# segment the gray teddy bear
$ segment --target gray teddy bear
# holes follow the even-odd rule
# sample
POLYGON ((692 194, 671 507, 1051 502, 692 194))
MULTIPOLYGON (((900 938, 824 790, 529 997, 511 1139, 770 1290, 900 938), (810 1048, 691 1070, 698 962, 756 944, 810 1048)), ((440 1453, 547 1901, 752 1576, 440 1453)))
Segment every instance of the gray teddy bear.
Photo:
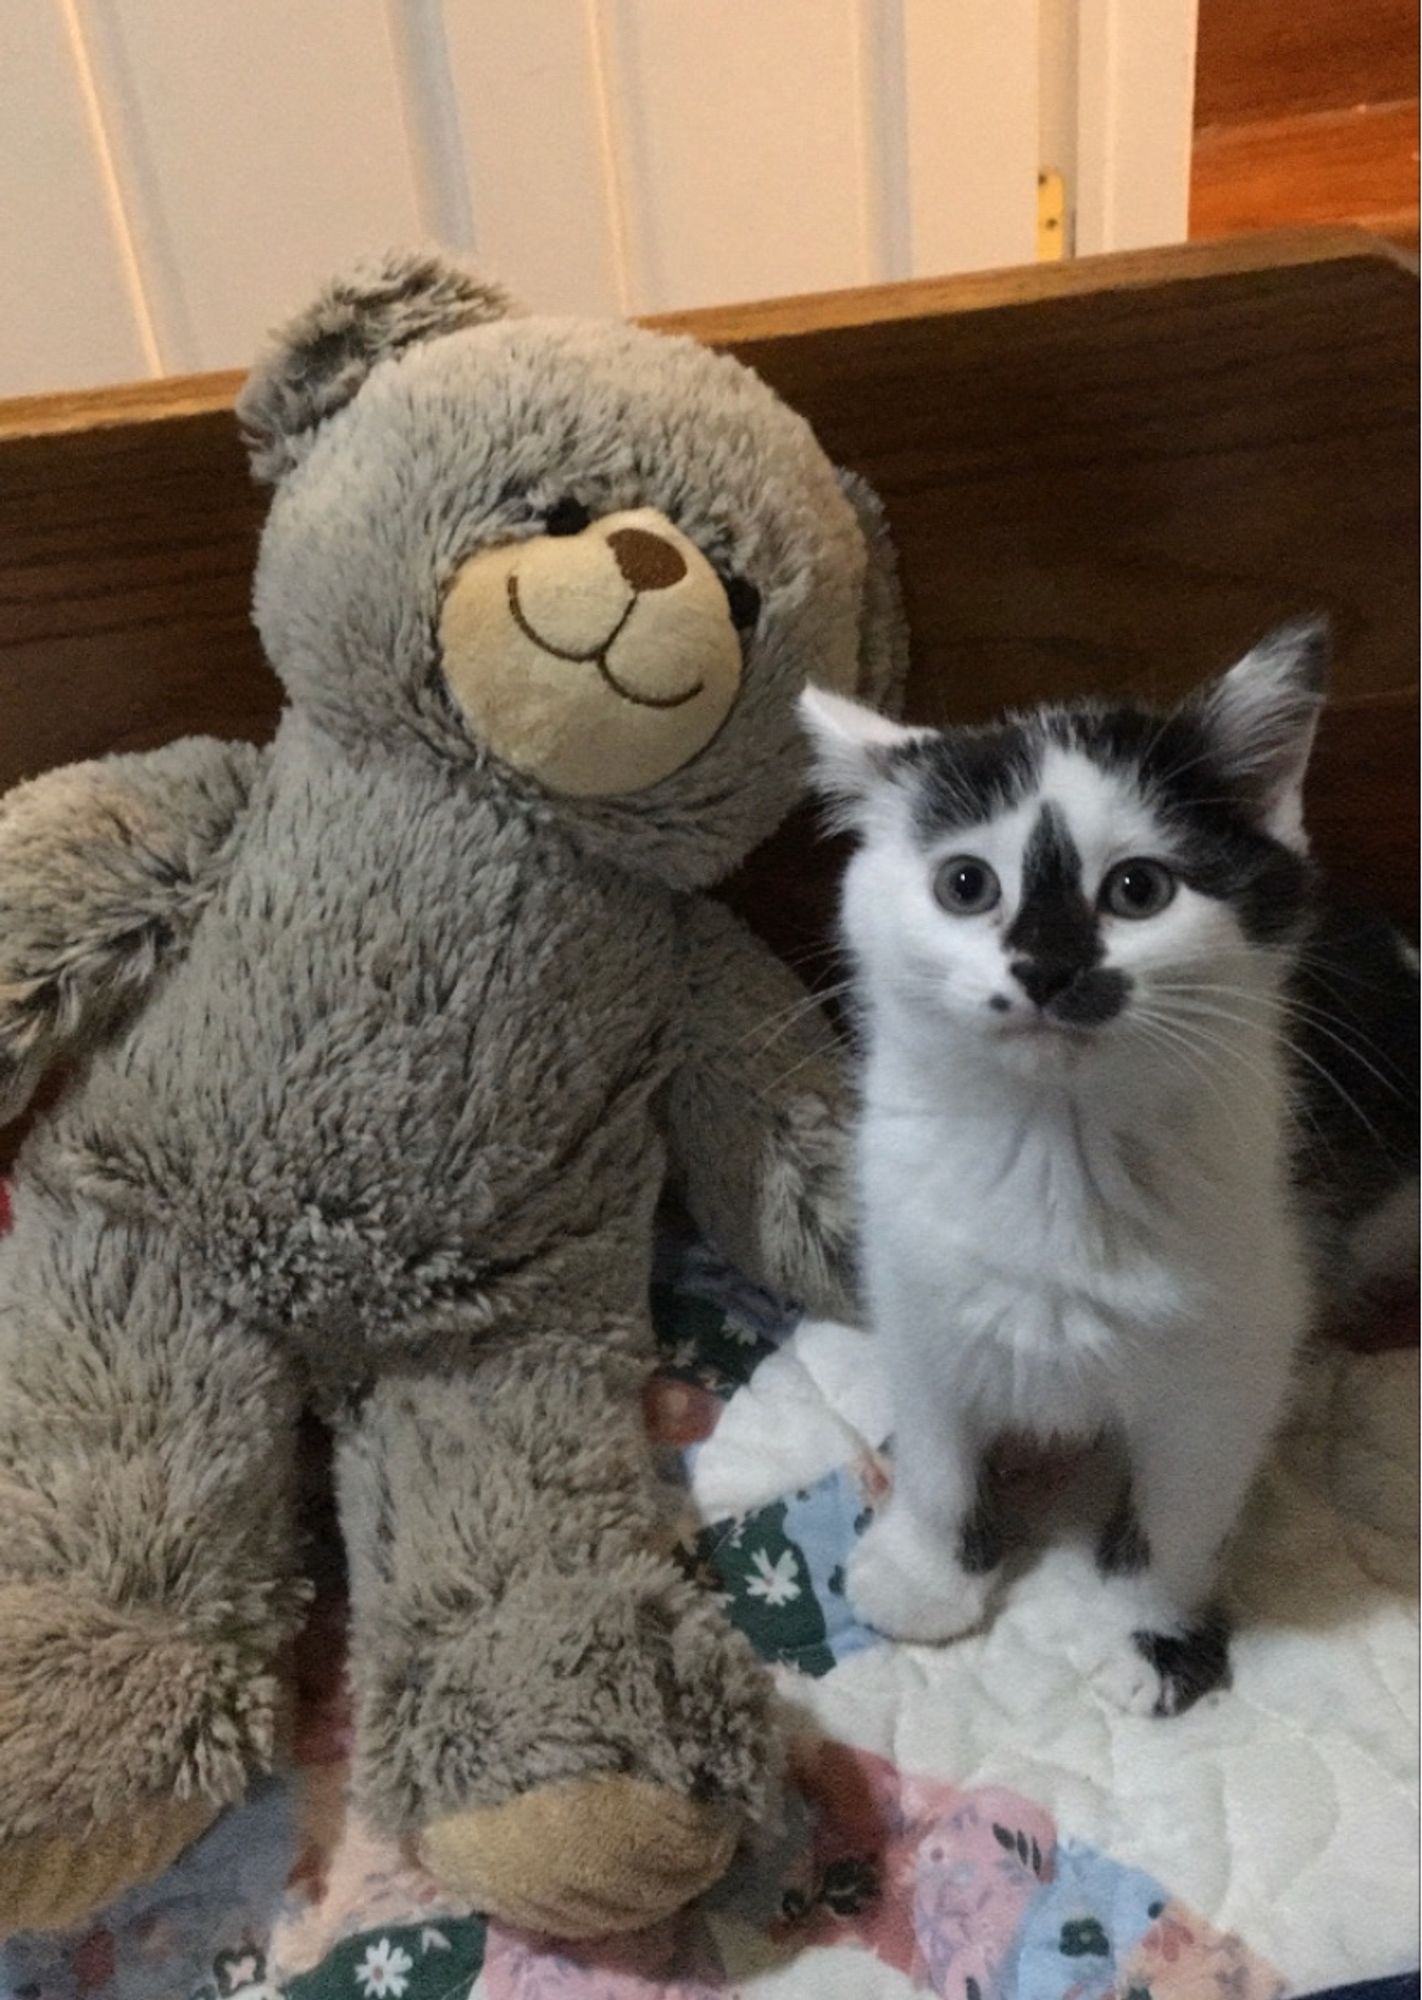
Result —
POLYGON ((873 497, 830 466, 805 423, 731 357, 632 327, 521 315, 498 288, 435 256, 388 257, 335 284, 271 346, 238 404, 256 473, 275 487, 256 579, 255 620, 290 701, 269 749, 196 739, 47 774, 0 805, 0 1116, 17 1116, 54 1060, 75 1073, 22 1152, 0 1286, 0 1931, 70 1922, 162 1867, 280 1751, 287 1649, 305 1604, 294 1503, 298 1412, 309 1403, 331 1421, 350 1581, 358 1804, 474 1906, 561 1936, 606 1933, 660 1917, 713 1881, 774 1790, 776 1762, 767 1678, 745 1644, 673 1562, 641 1418, 654 1209, 669 1179, 702 1230, 751 1276, 827 1311, 843 1309, 849 1233, 844 1088, 826 1026, 789 973, 706 891, 778 824, 800 789, 794 698, 804 682, 891 699, 903 661, 893 574, 873 497))

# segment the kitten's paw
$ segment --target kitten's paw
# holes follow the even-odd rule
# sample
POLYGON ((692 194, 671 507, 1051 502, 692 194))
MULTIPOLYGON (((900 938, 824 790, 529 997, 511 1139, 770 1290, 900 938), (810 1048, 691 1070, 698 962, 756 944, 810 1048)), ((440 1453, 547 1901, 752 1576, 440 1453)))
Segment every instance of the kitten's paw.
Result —
POLYGON ((1154 1668, 1137 1648, 1133 1636, 1126 1634, 1091 1672, 1091 1682, 1109 1705, 1127 1714, 1148 1717, 1155 1715, 1163 1692, 1160 1677, 1154 1668))
POLYGON ((1099 1689, 1114 1704, 1129 1713, 1164 1718, 1180 1715, 1208 1694, 1229 1685, 1229 1628, 1223 1617, 1212 1612, 1179 1633, 1140 1631, 1130 1634, 1108 1657, 1094 1678, 1099 1689))
POLYGON ((868 1529, 846 1566, 846 1597, 857 1619, 888 1637, 912 1643, 940 1643, 962 1636, 981 1622, 986 1609, 989 1579, 965 1571, 951 1550, 892 1507, 868 1529))

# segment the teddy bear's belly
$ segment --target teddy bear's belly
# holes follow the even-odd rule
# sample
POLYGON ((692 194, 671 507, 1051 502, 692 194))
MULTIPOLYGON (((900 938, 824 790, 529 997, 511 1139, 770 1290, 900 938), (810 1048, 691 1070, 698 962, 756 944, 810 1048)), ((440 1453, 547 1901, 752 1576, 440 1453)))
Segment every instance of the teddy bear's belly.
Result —
POLYGON ((180 961, 119 1040, 100 1052, 44 1137, 52 1175, 114 1215, 183 1233, 195 1282, 219 1294, 226 1310, 323 1355, 339 1348, 357 1368, 375 1350, 464 1337, 518 1320, 611 1311, 645 1295, 651 1212, 662 1170, 651 1105, 668 1072, 668 1025, 677 1018, 679 968, 670 900, 612 871, 590 870, 538 832, 401 765, 356 770, 327 748, 315 783, 306 738, 283 730, 245 848, 180 961))
POLYGON ((485 1021, 491 1061, 470 1066, 476 1023, 454 1011, 383 1018, 368 1005, 311 1016, 297 1036, 282 1017, 265 1022, 234 997, 230 1018, 214 1022, 211 1006, 180 1028, 166 1003, 91 1069, 85 1088, 45 1134, 45 1168, 119 1220, 179 1231, 192 1243, 194 1277, 236 1316, 297 1344, 321 1372, 360 1373, 388 1350, 458 1346, 491 1333, 644 1311, 653 1208, 663 1172, 650 1101, 666 1079, 663 1037, 649 1028, 613 1040, 582 1009, 533 1008, 499 1034, 485 1021))

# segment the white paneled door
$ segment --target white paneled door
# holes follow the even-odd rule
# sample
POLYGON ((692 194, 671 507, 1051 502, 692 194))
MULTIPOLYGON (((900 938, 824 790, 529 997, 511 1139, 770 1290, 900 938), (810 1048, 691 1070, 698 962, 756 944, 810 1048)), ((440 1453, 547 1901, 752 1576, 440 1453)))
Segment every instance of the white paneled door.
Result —
POLYGON ((1195 0, 0 0, 0 396, 243 364, 265 330, 351 257, 384 244, 434 240, 480 258, 539 308, 638 313, 1029 261, 1035 255, 1038 169, 1063 172, 1080 248, 1108 248, 1184 235, 1195 0))

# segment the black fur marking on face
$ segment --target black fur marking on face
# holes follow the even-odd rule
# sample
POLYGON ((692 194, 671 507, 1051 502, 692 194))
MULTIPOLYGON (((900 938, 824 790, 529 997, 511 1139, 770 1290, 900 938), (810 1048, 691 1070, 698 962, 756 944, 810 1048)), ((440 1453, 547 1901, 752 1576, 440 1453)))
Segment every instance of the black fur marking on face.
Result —
POLYGON ((894 753, 893 763, 916 780, 914 815, 917 832, 927 842, 946 832, 984 823, 1019 802, 1035 781, 1039 766, 1038 750, 1027 728, 1011 723, 991 728, 951 730, 925 740, 907 744, 894 753))
POLYGON ((1058 807, 1045 802, 1028 837, 1023 854, 1022 896, 1018 912, 1005 937, 1006 946, 1036 964, 1078 971, 1098 962, 1104 953, 1096 917, 1082 890, 1080 856, 1058 807))
POLYGON ((1144 709, 1078 704, 1049 711, 1040 721, 1048 741, 1083 754, 1103 770, 1139 789, 1174 838, 1173 867, 1190 888, 1232 906, 1247 937, 1254 943, 1288 942, 1296 937, 1308 911, 1314 872, 1306 859, 1270 836, 1259 824, 1248 799, 1228 775, 1203 720, 1186 709, 1165 717, 1144 709))
POLYGON ((1073 1026, 1092 1027, 1103 1025, 1120 1012, 1133 983, 1128 975, 1119 969, 1096 967, 1078 975, 1068 987, 1058 995, 1050 1010, 1054 1019, 1073 1026))
POLYGON ((1100 1574, 1106 1577, 1134 1576, 1148 1567, 1150 1560, 1149 1542, 1140 1526, 1129 1487, 1123 1492, 1115 1508, 1103 1528, 1096 1550, 1096 1565, 1100 1574))
POLYGON ((1083 892, 1080 856, 1058 807, 1044 803, 1023 850, 1023 894, 1016 917, 1004 936, 1011 971, 1030 999, 1057 1020, 1079 1026, 1099 1025, 1119 1011, 1129 986, 1123 975, 1098 971, 1104 951, 1097 915, 1083 892))
POLYGON ((1314 874, 1308 861, 1267 833, 1243 787, 1231 778, 1201 714, 1186 708, 1165 716, 1147 709, 1080 701, 993 726, 952 730, 906 745, 892 755, 892 766, 914 781, 916 828, 927 843, 950 831, 982 823, 1020 803, 1038 779, 1045 752, 1054 746, 1079 753, 1144 796, 1172 838, 1171 864, 1188 887, 1232 906, 1248 939, 1259 944, 1294 941, 1308 915, 1314 874))
POLYGON ((985 1575, 997 1567, 1002 1560, 1003 1548, 1000 1527, 989 1499, 981 1486, 960 1528, 958 1542, 959 1561, 964 1571, 971 1575, 985 1575))
POLYGON ((1161 1718, 1183 1714, 1205 1695, 1228 1683, 1230 1625, 1218 1611, 1205 1614, 1198 1623, 1179 1636, 1138 1630, 1132 1637, 1135 1648, 1160 1677, 1160 1691, 1152 1713, 1161 1718))

